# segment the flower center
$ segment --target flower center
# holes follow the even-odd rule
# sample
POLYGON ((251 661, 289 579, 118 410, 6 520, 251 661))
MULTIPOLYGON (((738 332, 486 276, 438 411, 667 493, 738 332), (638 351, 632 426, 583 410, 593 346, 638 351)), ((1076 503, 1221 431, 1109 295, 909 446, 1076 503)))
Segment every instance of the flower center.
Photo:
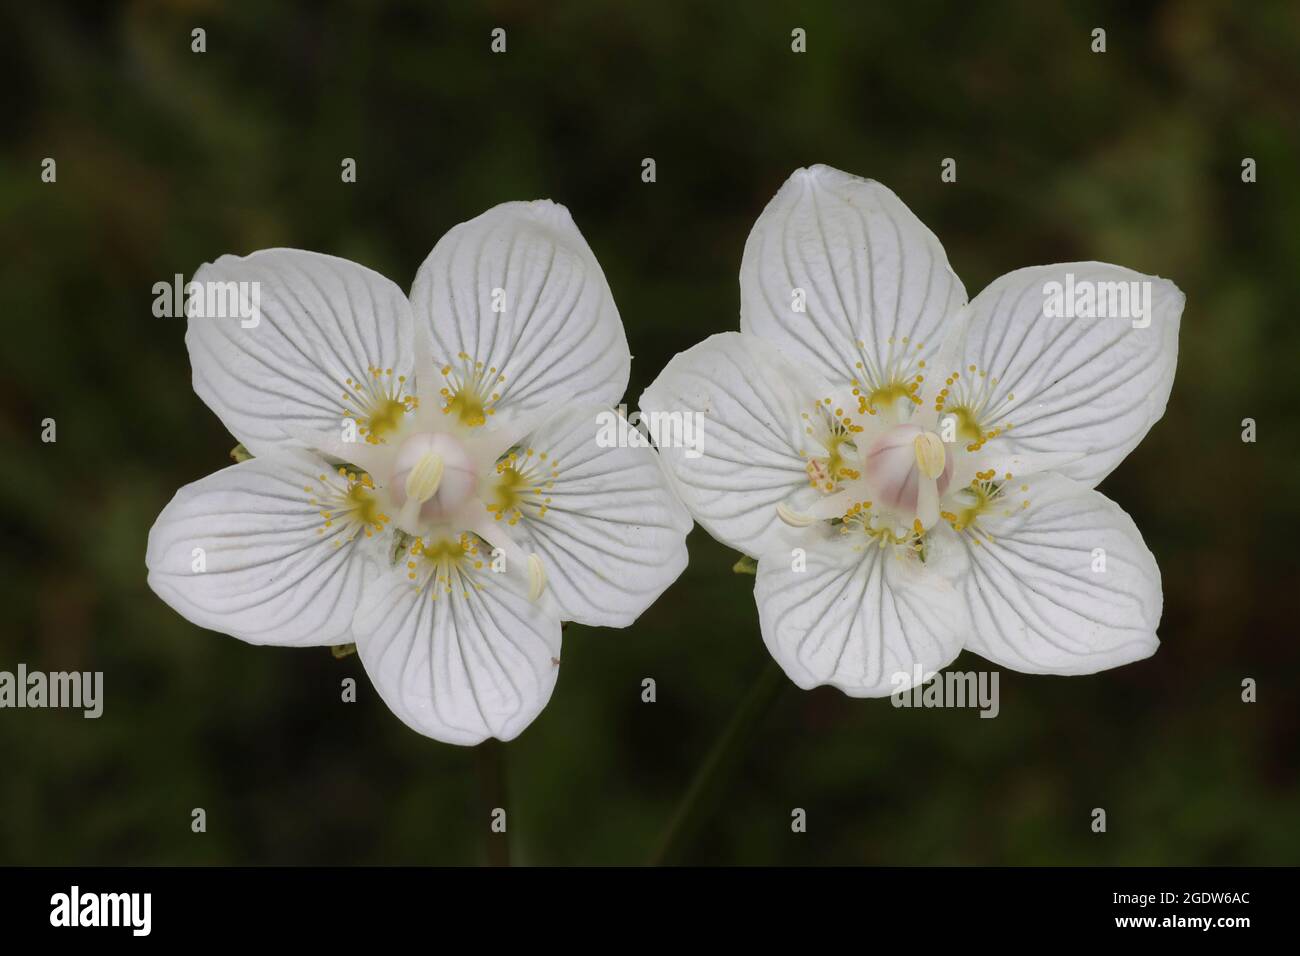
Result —
POLYGON ((410 500, 419 503, 418 514, 422 521, 440 521, 452 514, 474 494, 479 479, 472 459, 461 441, 449 434, 417 433, 404 440, 397 454, 389 487, 394 503, 400 507, 410 500))
POLYGON ((902 424, 891 428, 876 438, 868 450, 864 463, 866 473, 877 502, 900 512, 914 514, 917 508, 920 482, 922 478, 935 480, 940 497, 946 492, 951 478, 953 463, 938 435, 911 424, 902 424))

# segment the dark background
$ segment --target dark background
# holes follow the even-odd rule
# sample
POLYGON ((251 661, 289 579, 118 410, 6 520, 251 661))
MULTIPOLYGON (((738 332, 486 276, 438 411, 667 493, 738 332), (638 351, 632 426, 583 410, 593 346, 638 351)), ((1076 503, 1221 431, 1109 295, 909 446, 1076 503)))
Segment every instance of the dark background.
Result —
MULTIPOLYGON (((674 353, 739 322, 737 277, 744 240, 759 211, 794 168, 820 161, 886 182, 938 234, 970 295, 1017 266, 1093 258, 1172 278, 1187 294, 1178 371, 1167 416, 1101 488, 1132 514, 1163 569, 1162 649, 1146 662, 1087 678, 1001 674, 1002 715, 987 721, 966 710, 912 711, 788 685, 758 719, 679 860, 715 863, 1294 863, 1300 860, 1296 482, 1300 19, 1295 3, 707 3, 87 3, 5 3, 0 34, 0 370, 1 668, 104 670, 106 707, 98 722, 71 711, 0 711, 0 863, 478 863, 490 854, 479 752, 436 743, 407 730, 377 699, 355 657, 335 661, 328 649, 259 649, 187 624, 145 587, 146 532, 175 489, 227 464, 233 440, 190 389, 182 322, 152 317, 152 285, 225 254, 286 245, 355 258, 406 287, 444 231, 501 201, 549 197, 568 206, 604 267, 633 347, 632 402, 674 353), (340 702, 342 677, 358 678, 359 703, 340 702), (493 27, 508 30, 508 53, 488 52, 493 27), (357 159, 358 183, 340 183, 341 158, 357 159), (191 807, 207 809, 208 833, 190 832, 191 807), (40 183, 43 157, 58 159, 58 183, 40 183), (940 183, 942 158, 957 158, 958 183, 940 183), (1108 30, 1108 53, 1089 52, 1094 26, 1108 30), (207 53, 190 53, 190 29, 207 29, 207 53), (791 28, 807 29, 808 53, 790 52, 791 28), (791 808, 808 810, 808 833, 791 833, 791 808), (1243 678, 1259 681, 1259 703, 1240 702, 1243 678), (1108 833, 1090 831, 1092 807, 1107 808, 1108 833), (1258 160, 1259 183, 1241 183, 1245 156, 1258 160), (58 443, 40 443, 44 417, 57 419, 58 443), (1242 418, 1258 420, 1258 443, 1241 442, 1242 418), (657 159, 658 182, 640 181, 645 156, 657 159)), ((734 555, 695 530, 689 570, 631 629, 567 629, 562 676, 551 704, 521 738, 504 746, 515 862, 632 864, 648 858, 693 773, 766 664, 748 578, 731 573, 734 555), (641 703, 640 681, 657 679, 658 703, 641 703)))

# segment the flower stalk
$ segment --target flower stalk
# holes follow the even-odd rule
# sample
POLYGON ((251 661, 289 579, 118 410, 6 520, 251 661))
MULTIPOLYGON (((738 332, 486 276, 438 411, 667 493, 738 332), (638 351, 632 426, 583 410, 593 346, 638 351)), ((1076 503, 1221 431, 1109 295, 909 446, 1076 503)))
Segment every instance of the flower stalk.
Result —
POLYGON ((678 804, 649 861, 650 865, 671 865, 679 862, 712 812, 752 739, 786 684, 786 679, 777 664, 769 659, 726 726, 700 765, 678 804))

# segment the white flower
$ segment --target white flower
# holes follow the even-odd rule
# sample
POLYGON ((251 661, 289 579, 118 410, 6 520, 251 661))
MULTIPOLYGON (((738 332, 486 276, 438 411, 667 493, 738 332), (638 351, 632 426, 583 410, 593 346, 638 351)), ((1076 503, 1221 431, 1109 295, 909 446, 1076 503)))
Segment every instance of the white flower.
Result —
POLYGON ((1022 269, 999 278, 970 303, 935 236, 883 185, 820 166, 794 173, 763 212, 748 239, 741 266, 741 332, 717 334, 674 359, 640 399, 642 410, 703 412, 709 442, 700 458, 669 447, 660 451, 689 510, 715 538, 759 560, 755 591, 764 643, 792 680, 805 688, 828 682, 853 696, 886 696, 949 664, 964 646, 1009 669, 1082 675, 1152 655, 1162 602, 1158 567, 1129 516, 1092 488, 1128 454, 1163 413, 1174 375, 1183 294, 1170 282, 1093 261, 1022 269), (1150 311, 1138 317, 1094 317, 1046 291, 1122 282, 1138 310, 1148 289, 1150 311))
POLYGON ((191 317, 186 335, 196 392, 256 457, 180 489, 149 533, 149 585, 193 623, 257 644, 329 645, 355 641, 364 666, 389 708, 419 733, 460 745, 515 737, 544 707, 557 680, 562 620, 616 627, 629 625, 682 572, 689 521, 650 448, 598 448, 598 412, 622 398, 631 358, 618 312, 599 264, 564 207, 545 202, 503 204, 451 230, 435 247, 416 276, 409 300, 391 281, 351 261, 282 248, 220 259, 198 270, 196 283, 260 282, 260 322, 191 317))

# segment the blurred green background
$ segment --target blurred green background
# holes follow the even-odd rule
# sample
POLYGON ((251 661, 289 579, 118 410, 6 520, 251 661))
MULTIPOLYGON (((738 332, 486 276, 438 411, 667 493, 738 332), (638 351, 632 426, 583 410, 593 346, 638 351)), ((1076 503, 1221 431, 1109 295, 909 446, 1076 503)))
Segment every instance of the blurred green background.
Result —
MULTIPOLYGON (((151 285, 225 254, 286 245, 354 258, 406 286, 441 233, 500 201, 548 197, 568 205, 607 273, 633 349, 632 401, 675 352, 738 323, 738 267, 749 226, 792 169, 819 161, 884 181, 938 234, 969 293, 1019 266, 1093 258, 1172 278, 1187 293, 1179 368, 1166 418, 1101 488, 1134 516, 1164 571, 1163 648, 1146 662, 1084 679, 1001 674, 1002 715, 910 710, 787 685, 760 720, 679 859, 699 863, 1275 864, 1300 862, 1296 466, 1300 280, 1300 14, 1295 3, 837 3, 262 3, 5 3, 0 41, 0 322, 2 668, 104 670, 107 706, 98 722, 69 711, 0 711, 0 863, 483 863, 490 850, 479 754, 420 738, 385 710, 354 657, 336 661, 327 649, 259 649, 187 624, 145 587, 147 529, 177 488, 227 464, 233 440, 191 390, 181 321, 153 318, 151 285), (340 703, 342 677, 358 678, 359 703, 340 703), (1090 832, 1091 808, 1108 809, 1108 833, 1090 832), (508 53, 489 53, 489 32, 507 29, 508 53), (940 183, 942 158, 958 159, 958 183, 940 183), (341 158, 357 159, 358 183, 340 183, 341 158), (190 832, 191 807, 207 809, 208 833, 190 832), (1242 157, 1258 160, 1258 184, 1241 183, 1242 157), (1108 53, 1090 53, 1092 28, 1108 30, 1108 53), (1244 677, 1259 681, 1259 703, 1240 702, 1244 677), (791 808, 808 811, 808 833, 791 833, 791 808), (39 181, 45 156, 58 159, 57 184, 39 181), (58 444, 40 443, 44 417, 57 419, 58 444), (808 53, 790 52, 792 28, 807 29, 808 53), (190 53, 192 28, 207 29, 207 53, 190 53), (1258 443, 1242 444, 1242 418, 1258 420, 1258 443), (658 182, 640 181, 645 156, 657 160, 658 182)), ((647 859, 691 776, 766 664, 748 578, 732 574, 733 554, 695 530, 689 570, 627 631, 568 627, 559 688, 538 721, 505 749, 513 860, 525 863, 637 863, 647 859), (658 703, 641 703, 642 678, 657 679, 658 703)))

